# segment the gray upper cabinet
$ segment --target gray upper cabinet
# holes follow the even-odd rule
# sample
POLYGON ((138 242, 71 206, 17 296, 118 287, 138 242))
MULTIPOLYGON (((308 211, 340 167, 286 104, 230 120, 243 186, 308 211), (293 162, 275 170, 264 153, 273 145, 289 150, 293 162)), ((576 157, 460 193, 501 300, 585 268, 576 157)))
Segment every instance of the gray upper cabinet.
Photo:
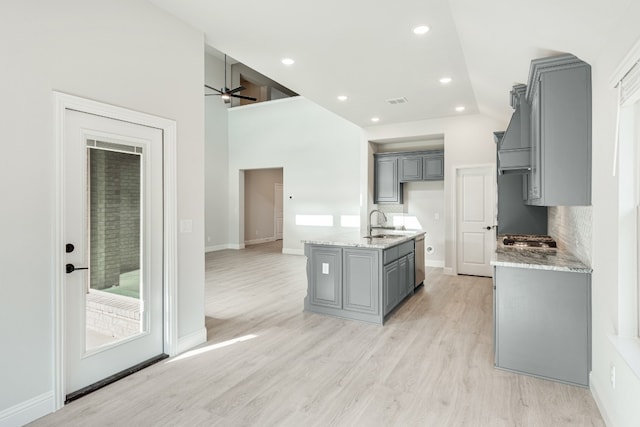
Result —
POLYGON ((423 160, 422 156, 416 155, 412 155, 408 156, 404 156, 400 157, 400 168, 401 174, 400 181, 404 182, 411 181, 418 181, 422 180, 423 176, 423 160))
POLYGON ((532 60, 526 96, 531 106, 530 118, 531 152, 531 174, 528 181, 528 204, 544 206, 575 205, 591 205, 591 70, 589 65, 572 55, 561 56, 532 60))
POLYGON ((395 153, 386 153, 374 154, 374 204, 403 204, 403 198, 402 183, 413 181, 431 181, 444 179, 444 150, 430 150, 417 152, 395 153))
POLYGON ((423 180, 444 180, 444 150, 438 150, 429 153, 428 155, 423 155, 423 180))
POLYGON ((399 172, 398 168, 399 160, 398 156, 375 155, 375 164, 374 203, 383 204, 401 204, 403 200, 399 177, 399 172))

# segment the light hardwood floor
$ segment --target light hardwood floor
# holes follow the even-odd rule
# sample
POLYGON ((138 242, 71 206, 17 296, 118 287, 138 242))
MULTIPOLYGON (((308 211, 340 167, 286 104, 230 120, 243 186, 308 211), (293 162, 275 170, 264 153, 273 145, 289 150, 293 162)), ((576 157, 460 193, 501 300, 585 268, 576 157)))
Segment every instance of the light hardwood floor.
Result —
POLYGON ((443 275, 441 269, 429 269, 425 286, 397 309, 383 327, 302 312, 306 289, 305 257, 281 254, 281 242, 252 246, 240 251, 228 250, 206 254, 206 323, 209 341, 196 351, 161 362, 79 400, 32 425, 125 426, 543 426, 605 426, 589 390, 498 370, 493 367, 492 332, 492 284, 489 278, 443 275))

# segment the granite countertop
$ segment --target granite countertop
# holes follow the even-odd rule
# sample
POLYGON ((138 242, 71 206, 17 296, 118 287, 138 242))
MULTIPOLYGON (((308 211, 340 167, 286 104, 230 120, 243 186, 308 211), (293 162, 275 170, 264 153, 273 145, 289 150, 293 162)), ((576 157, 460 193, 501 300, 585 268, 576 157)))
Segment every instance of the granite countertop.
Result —
POLYGON ((356 235, 340 235, 324 237, 318 239, 302 240, 301 243, 334 246, 370 248, 379 249, 386 249, 425 234, 423 231, 404 231, 400 232, 396 231, 385 230, 384 234, 386 237, 379 237, 367 238, 356 235))
POLYGON ((591 273, 592 269, 577 258, 570 252, 560 249, 522 248, 506 247, 499 241, 491 261, 491 265, 498 266, 536 269, 585 273, 591 273))

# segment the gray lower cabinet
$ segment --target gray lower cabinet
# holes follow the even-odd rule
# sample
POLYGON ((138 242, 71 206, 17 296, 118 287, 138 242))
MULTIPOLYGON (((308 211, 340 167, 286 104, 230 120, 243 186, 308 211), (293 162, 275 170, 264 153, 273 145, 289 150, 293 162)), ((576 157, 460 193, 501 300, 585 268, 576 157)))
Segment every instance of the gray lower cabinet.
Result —
POLYGON ((383 257, 385 264, 383 270, 383 296, 384 316, 392 311, 400 302, 413 293, 415 277, 415 241, 411 240, 391 249, 386 250, 383 257))
POLYGON ((398 291, 400 283, 400 273, 398 260, 384 266, 384 287, 383 285, 384 293, 384 315, 386 315, 396 306, 399 301, 399 293, 398 291))
POLYGON ((379 276, 378 272, 379 260, 379 250, 370 250, 343 248, 343 310, 376 315, 379 313, 379 276))
POLYGON ((311 246, 307 255, 310 262, 307 263, 308 275, 315 285, 309 289, 309 303, 318 306, 328 307, 342 309, 342 252, 341 248, 322 246, 311 246))
POLYGON ((306 311, 381 324, 384 322, 384 317, 409 295, 413 294, 415 259, 414 251, 415 243, 413 239, 387 249, 381 249, 313 244, 305 244, 305 253, 307 260, 308 289, 304 304, 306 311))
POLYGON ((494 308, 495 362, 496 367, 575 385, 588 386, 588 376, 591 369, 591 293, 590 289, 591 274, 585 273, 496 266, 494 277, 494 308))

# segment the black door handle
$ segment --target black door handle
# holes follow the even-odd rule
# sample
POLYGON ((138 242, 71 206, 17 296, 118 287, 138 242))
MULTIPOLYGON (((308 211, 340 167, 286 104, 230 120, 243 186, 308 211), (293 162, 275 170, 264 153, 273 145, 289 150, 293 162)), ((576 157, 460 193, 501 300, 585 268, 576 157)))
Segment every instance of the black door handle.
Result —
POLYGON ((66 267, 66 274, 71 273, 77 270, 88 270, 89 268, 87 267, 77 268, 72 264, 66 264, 65 269, 66 267))

